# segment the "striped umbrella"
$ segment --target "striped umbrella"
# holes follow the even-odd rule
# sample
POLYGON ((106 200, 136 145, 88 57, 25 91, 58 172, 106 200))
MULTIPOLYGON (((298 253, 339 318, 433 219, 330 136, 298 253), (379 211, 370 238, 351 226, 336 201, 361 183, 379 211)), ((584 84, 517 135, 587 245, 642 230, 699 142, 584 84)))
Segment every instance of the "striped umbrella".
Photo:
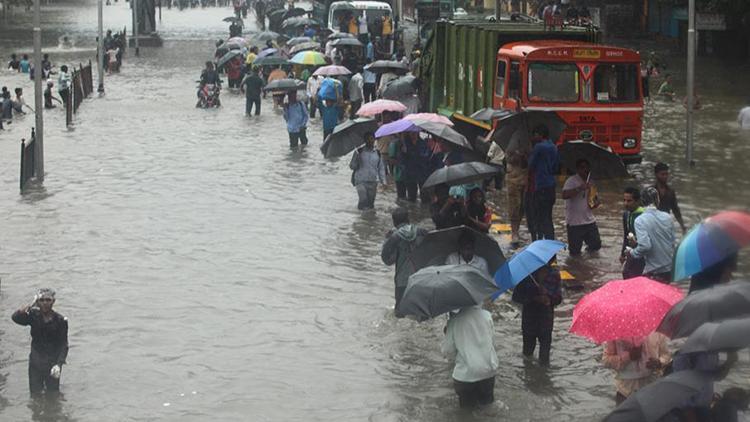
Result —
POLYGON ((322 53, 313 51, 303 51, 298 53, 290 59, 290 62, 303 65, 325 65, 326 63, 325 57, 322 53))
POLYGON ((706 219, 694 227, 682 240, 675 255, 673 280, 678 281, 696 274, 732 255, 750 243, 750 214, 742 211, 722 211, 706 219))

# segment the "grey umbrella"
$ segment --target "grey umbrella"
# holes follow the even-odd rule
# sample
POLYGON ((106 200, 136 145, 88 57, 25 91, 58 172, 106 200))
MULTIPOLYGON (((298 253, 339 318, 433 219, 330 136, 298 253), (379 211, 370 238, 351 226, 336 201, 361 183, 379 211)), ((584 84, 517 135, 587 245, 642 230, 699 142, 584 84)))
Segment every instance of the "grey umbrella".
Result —
POLYGON ((559 148, 561 170, 567 170, 571 174, 576 173, 576 162, 580 159, 586 159, 590 162, 591 168, 591 177, 597 180, 617 178, 625 178, 629 177, 627 170, 621 158, 608 147, 603 147, 595 143, 586 141, 569 141, 562 144, 559 148))
POLYGON ((306 84, 300 80, 292 79, 278 79, 267 84, 264 88, 264 90, 269 91, 295 91, 306 88, 306 84))
POLYGON ((501 168, 480 162, 466 162, 459 164, 444 167, 434 171, 425 182, 422 187, 426 189, 435 186, 439 184, 456 185, 464 184, 486 179, 495 175, 501 170, 501 168))
POLYGON ((294 17, 286 18, 283 22, 281 27, 285 29, 290 28, 300 28, 306 26, 316 27, 320 27, 321 23, 316 19, 299 16, 300 17, 294 17))
POLYGON ((290 39, 286 41, 286 45, 289 46, 295 46, 295 45, 307 42, 311 42, 313 40, 309 37, 305 36, 301 36, 299 37, 295 37, 290 39))
POLYGON ((467 139, 461 134, 456 131, 451 127, 442 123, 421 119, 415 119, 411 121, 421 129, 426 132, 453 144, 469 150, 473 150, 473 148, 467 139))
POLYGON ((281 35, 275 32, 271 31, 263 31, 253 35, 252 39, 256 41, 265 42, 271 40, 275 40, 281 37, 281 35))
POLYGON ((399 61, 387 60, 377 60, 365 66, 364 68, 374 73, 385 73, 391 71, 396 73, 403 72, 407 72, 408 68, 405 64, 399 61))
POLYGON ((355 38, 355 36, 349 33, 343 32, 337 32, 328 36, 328 40, 333 40, 343 38, 355 38))
POLYGON ((220 68, 234 58, 238 56, 241 56, 241 51, 237 50, 230 50, 221 57, 217 62, 216 67, 220 68))
POLYGON ((484 258, 487 262, 490 274, 494 274, 501 265, 505 262, 505 258, 497 242, 487 235, 466 226, 459 226, 451 228, 431 231, 424 238, 421 244, 411 253, 410 257, 416 270, 433 265, 443 265, 447 256, 458 251, 458 241, 462 234, 467 233, 473 234, 475 241, 475 254, 484 258))
POLYGON ((662 320, 657 330, 671 338, 679 338, 689 336, 702 325, 709 322, 715 322, 731 318, 750 316, 750 282, 733 282, 726 284, 718 285, 711 288, 697 291, 690 294, 672 307, 662 320))
POLYGON ((711 322, 703 324, 690 335, 678 352, 683 353, 725 351, 741 349, 750 346, 750 317, 730 319, 719 322, 711 322))
POLYGON ((300 43, 296 45, 290 50, 290 54, 293 55, 301 51, 316 50, 320 48, 320 44, 316 42, 308 42, 300 43))
POLYGON ((468 116, 471 118, 476 120, 485 121, 490 121, 494 119, 498 119, 506 117, 512 114, 512 112, 505 110, 499 110, 491 108, 483 108, 468 116))
POLYGON ((398 308, 399 314, 416 316, 421 320, 429 319, 456 309, 480 304, 497 291, 497 287, 490 277, 474 267, 467 265, 444 265, 425 268, 411 275, 398 308))
POLYGON ((416 77, 410 75, 406 75, 391 81, 387 84, 382 94, 383 99, 398 100, 416 94, 416 77))
POLYGON ((334 40, 331 44, 331 45, 336 47, 345 46, 352 46, 361 47, 365 46, 357 39, 355 38, 341 38, 334 40))
POLYGON ((686 370, 673 373, 654 382, 642 388, 635 393, 631 395, 603 420, 607 422, 655 422, 674 409, 678 408, 691 398, 700 393, 711 380, 708 376, 698 371, 686 370))
POLYGON ((349 120, 336 126, 331 134, 325 140, 321 147, 321 151, 326 158, 344 156, 365 143, 365 135, 369 132, 374 133, 377 129, 377 120, 370 118, 358 118, 353 120, 349 120))
POLYGON ((531 133, 536 126, 542 124, 546 125, 549 130, 550 138, 553 142, 559 139, 566 127, 565 123, 555 111, 535 111, 523 111, 518 113, 512 114, 497 121, 497 125, 492 137, 492 140, 497 143, 506 151, 518 149, 526 150, 530 150, 531 137, 531 133))

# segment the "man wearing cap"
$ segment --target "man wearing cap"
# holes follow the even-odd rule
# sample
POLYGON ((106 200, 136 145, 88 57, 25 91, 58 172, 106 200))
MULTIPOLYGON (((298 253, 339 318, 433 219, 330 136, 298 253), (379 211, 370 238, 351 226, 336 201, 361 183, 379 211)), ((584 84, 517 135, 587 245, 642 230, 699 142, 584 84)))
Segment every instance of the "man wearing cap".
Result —
POLYGON ((627 252, 629 258, 645 259, 644 275, 655 280, 667 283, 671 282, 672 262, 674 251, 675 234, 671 215, 658 209, 659 201, 659 194, 656 188, 648 187, 641 192, 641 201, 645 211, 635 219, 634 225, 637 242, 636 247, 627 252))
POLYGON ((55 291, 48 288, 40 290, 34 298, 34 302, 19 309, 12 316, 12 320, 19 325, 30 326, 32 340, 29 361, 29 387, 32 395, 42 394, 46 387, 46 392, 51 393, 58 392, 62 366, 65 362, 68 352, 68 325, 67 318, 52 310, 55 300, 55 291))

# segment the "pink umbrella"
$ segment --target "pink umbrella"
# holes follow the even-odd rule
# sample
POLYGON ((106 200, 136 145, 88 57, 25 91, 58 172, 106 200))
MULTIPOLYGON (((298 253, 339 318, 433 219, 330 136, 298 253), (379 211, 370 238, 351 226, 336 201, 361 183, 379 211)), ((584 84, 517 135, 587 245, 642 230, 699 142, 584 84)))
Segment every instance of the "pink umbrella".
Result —
POLYGON ((449 126, 454 126, 453 122, 445 116, 434 113, 415 113, 404 116, 406 117, 403 118, 412 121, 416 120, 420 120, 443 124, 449 126))
POLYGON ((358 116, 371 117, 383 113, 384 111, 399 112, 404 112, 407 108, 405 105, 397 101, 380 99, 375 101, 362 105, 357 112, 358 116))
POLYGON ((312 75, 325 76, 335 76, 348 75, 352 73, 346 67, 337 65, 331 65, 327 66, 324 66, 317 69, 312 75))
POLYGON ((590 339, 597 343, 622 339, 640 339, 652 333, 658 326, 665 314, 678 302, 683 298, 683 292, 677 288, 651 280, 645 277, 638 277, 626 280, 609 281, 601 287, 583 297, 574 308, 570 332, 590 339))

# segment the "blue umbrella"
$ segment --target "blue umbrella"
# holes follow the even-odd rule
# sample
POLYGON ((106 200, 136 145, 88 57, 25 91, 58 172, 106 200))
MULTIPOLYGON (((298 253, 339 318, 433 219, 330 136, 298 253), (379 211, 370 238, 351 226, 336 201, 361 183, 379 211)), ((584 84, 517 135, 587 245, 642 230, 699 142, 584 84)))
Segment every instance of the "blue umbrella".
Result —
POLYGON ((563 242, 552 240, 537 240, 516 254, 495 272, 495 281, 500 290, 491 297, 495 299, 504 292, 515 287, 524 279, 538 269, 547 264, 554 255, 566 246, 563 242))

